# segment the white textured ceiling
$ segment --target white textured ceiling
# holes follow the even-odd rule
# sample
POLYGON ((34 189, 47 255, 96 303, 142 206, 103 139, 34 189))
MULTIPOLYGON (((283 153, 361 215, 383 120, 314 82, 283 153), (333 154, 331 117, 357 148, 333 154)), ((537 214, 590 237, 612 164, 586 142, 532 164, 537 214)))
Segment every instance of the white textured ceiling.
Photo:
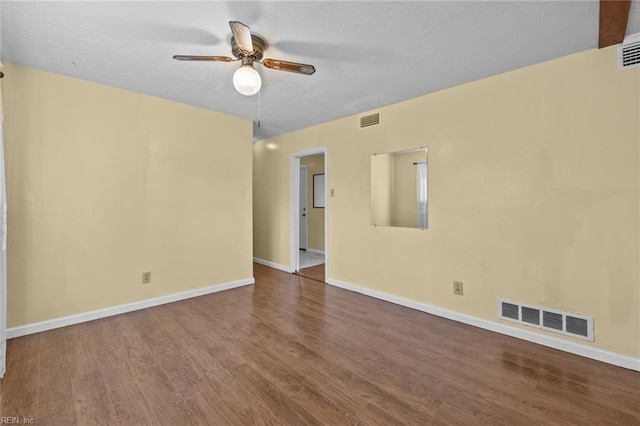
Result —
MULTIPOLYGON (((257 120, 259 112, 258 96, 246 98, 234 90, 231 80, 238 63, 180 62, 172 59, 173 54, 230 55, 228 20, 240 20, 268 42, 265 57, 313 64, 317 70, 313 77, 272 70, 256 65, 263 79, 260 101, 261 128, 254 127, 254 139, 260 139, 313 125, 576 52, 597 47, 599 6, 597 1, 484 1, 402 2, 398 1, 215 2, 61 2, 1 1, 1 60, 257 120)), ((633 0, 627 34, 640 32, 640 0, 633 0)))

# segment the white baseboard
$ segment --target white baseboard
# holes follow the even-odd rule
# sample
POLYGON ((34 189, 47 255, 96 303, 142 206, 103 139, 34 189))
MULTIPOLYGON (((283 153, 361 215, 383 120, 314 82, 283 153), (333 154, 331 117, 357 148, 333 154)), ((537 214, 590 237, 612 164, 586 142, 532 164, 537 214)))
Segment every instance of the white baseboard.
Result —
POLYGON ((327 284, 407 307, 438 316, 524 340, 570 353, 632 370, 640 371, 640 358, 636 358, 553 337, 488 320, 479 318, 404 298, 346 283, 331 279, 326 279, 327 284))
POLYGON ((2 379, 3 378, 6 371, 6 339, 3 339, 0 343, 0 379, 2 379))
POLYGON ((144 300, 83 313, 26 325, 9 328, 7 330, 7 338, 9 339, 67 326, 138 310, 165 304, 186 299, 218 292, 243 286, 250 285, 255 283, 255 279, 252 277, 244 279, 210 286, 203 288, 144 300))
POLYGON ((324 255, 326 253, 322 250, 310 248, 307 248, 306 251, 309 252, 313 253, 320 254, 324 255))
POLYGON ((253 256, 253 261, 256 263, 276 269, 280 270, 281 271, 291 273, 293 272, 289 267, 282 265, 269 261, 254 257, 253 256))

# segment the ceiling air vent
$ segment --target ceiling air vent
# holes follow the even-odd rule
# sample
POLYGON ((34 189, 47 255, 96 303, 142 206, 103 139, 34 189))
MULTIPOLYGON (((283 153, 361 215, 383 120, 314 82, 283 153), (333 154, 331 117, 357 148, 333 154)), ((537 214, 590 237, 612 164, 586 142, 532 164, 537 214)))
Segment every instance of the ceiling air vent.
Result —
POLYGON ((379 124, 379 113, 369 114, 371 115, 362 116, 360 119, 360 127, 362 128, 371 126, 379 124))
POLYGON ((618 48, 618 69, 621 70, 640 67, 640 32, 631 36, 625 37, 624 41, 618 48))

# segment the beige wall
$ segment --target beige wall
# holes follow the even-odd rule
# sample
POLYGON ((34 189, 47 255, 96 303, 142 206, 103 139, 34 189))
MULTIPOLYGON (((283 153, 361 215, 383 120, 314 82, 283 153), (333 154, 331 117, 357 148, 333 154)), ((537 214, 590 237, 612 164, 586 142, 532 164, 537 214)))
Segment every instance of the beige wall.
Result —
POLYGON ((257 257, 288 266, 289 216, 289 154, 327 146, 327 189, 333 188, 336 196, 328 198, 328 278, 495 321, 498 297, 595 316, 595 347, 640 358, 640 293, 639 288, 640 188, 640 69, 619 72, 616 67, 616 48, 586 51, 379 109, 381 125, 359 129, 359 116, 353 116, 261 141, 254 145, 254 168, 255 250, 257 257), (419 147, 429 148, 429 230, 370 226, 370 154, 419 147), (464 281, 465 296, 453 296, 452 280, 464 281))
POLYGON ((392 223, 392 203, 393 185, 394 181, 393 176, 393 154, 389 153, 377 153, 371 157, 371 224, 377 226, 390 226, 392 223))
POLYGON ((308 216, 308 248, 317 250, 324 251, 324 208, 313 208, 313 174, 324 174, 324 154, 302 157, 299 164, 308 166, 308 204, 307 208, 308 216))
POLYGON ((184 105, 23 67, 7 64, 2 82, 5 111, 4 123, 8 186, 8 326, 12 327, 116 305, 252 277, 251 164, 252 125, 250 121, 184 105), (142 271, 152 271, 152 284, 141 285, 142 271))

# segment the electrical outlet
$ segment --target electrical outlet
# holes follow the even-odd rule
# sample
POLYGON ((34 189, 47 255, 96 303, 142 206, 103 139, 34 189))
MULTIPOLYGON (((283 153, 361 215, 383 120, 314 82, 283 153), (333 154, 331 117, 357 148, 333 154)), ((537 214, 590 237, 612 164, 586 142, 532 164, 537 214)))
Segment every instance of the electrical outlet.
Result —
POLYGON ((143 272, 142 275, 142 284, 147 284, 151 283, 151 272, 143 272))
POLYGON ((455 295, 463 295, 463 282, 457 281, 453 281, 453 291, 455 295))

